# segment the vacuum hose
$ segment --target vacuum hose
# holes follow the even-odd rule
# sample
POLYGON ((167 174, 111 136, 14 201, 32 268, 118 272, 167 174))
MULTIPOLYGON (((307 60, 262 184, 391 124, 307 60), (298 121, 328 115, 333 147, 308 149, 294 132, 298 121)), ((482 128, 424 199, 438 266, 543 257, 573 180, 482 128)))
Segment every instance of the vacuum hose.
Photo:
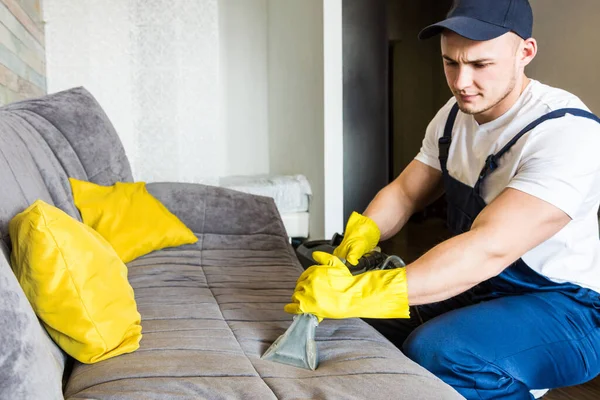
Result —
POLYGON ((388 256, 377 249, 364 255, 360 258, 356 266, 353 265, 347 262, 347 260, 341 259, 353 275, 357 275, 371 270, 382 269, 390 269, 403 267, 406 265, 400 257, 394 255, 388 256))

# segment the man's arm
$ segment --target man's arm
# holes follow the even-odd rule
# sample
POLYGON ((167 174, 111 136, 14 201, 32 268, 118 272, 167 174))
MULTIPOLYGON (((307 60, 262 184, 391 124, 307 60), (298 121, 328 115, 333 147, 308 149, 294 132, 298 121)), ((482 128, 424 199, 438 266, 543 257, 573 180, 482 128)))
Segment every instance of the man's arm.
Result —
POLYGON ((377 225, 381 233, 381 240, 385 240, 397 234, 413 214, 438 198, 443 192, 442 175, 440 171, 414 159, 395 180, 381 190, 371 202, 363 214, 372 219, 377 225))
POLYGON ((483 210, 474 222, 471 230, 439 244, 406 268, 409 304, 414 305, 425 304, 444 300, 459 294, 488 279, 497 275, 528 251, 550 238, 570 222, 570 217, 560 209, 538 198, 515 189, 508 188, 483 210))

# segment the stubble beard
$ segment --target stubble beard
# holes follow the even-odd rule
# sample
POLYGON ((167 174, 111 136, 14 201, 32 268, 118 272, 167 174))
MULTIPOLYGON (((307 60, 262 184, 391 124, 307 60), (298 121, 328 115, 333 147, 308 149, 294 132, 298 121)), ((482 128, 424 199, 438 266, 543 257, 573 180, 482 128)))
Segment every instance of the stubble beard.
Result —
MULTIPOLYGON (((517 81, 516 74, 513 75, 506 89, 502 95, 496 101, 491 104, 482 105, 478 108, 466 107, 457 101, 460 111, 466 114, 471 115, 475 115, 487 112, 488 111, 495 107, 503 101, 512 93, 516 86, 517 81)), ((457 100, 459 95, 457 94, 457 100)))

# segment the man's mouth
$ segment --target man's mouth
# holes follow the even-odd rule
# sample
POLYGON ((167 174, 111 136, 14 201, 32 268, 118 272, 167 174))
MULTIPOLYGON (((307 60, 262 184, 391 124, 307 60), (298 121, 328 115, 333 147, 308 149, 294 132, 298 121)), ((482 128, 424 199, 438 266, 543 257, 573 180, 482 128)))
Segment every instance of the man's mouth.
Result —
POLYGON ((477 94, 458 94, 458 97, 464 102, 470 102, 475 100, 478 96, 477 94))

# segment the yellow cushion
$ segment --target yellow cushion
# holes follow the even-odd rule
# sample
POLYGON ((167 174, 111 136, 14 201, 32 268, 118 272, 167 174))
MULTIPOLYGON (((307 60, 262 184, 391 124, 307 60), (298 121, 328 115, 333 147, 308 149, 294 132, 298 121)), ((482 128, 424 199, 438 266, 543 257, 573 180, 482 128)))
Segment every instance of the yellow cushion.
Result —
POLYGON ((8 225, 12 244, 11 262, 13 270, 34 310, 55 342, 67 353, 83 363, 93 363, 138 349, 141 336, 140 316, 134 297, 134 292, 127 279, 127 268, 107 242, 95 231, 55 207, 38 200, 24 211, 13 218, 8 225))
POLYGON ((159 201, 148 192, 144 182, 130 183, 117 182, 114 186, 102 186, 92 183, 69 178, 71 184, 75 205, 80 211, 83 222, 97 231, 110 243, 124 262, 129 262, 141 256, 160 249, 194 243, 198 240, 191 230, 173 214, 159 201))

